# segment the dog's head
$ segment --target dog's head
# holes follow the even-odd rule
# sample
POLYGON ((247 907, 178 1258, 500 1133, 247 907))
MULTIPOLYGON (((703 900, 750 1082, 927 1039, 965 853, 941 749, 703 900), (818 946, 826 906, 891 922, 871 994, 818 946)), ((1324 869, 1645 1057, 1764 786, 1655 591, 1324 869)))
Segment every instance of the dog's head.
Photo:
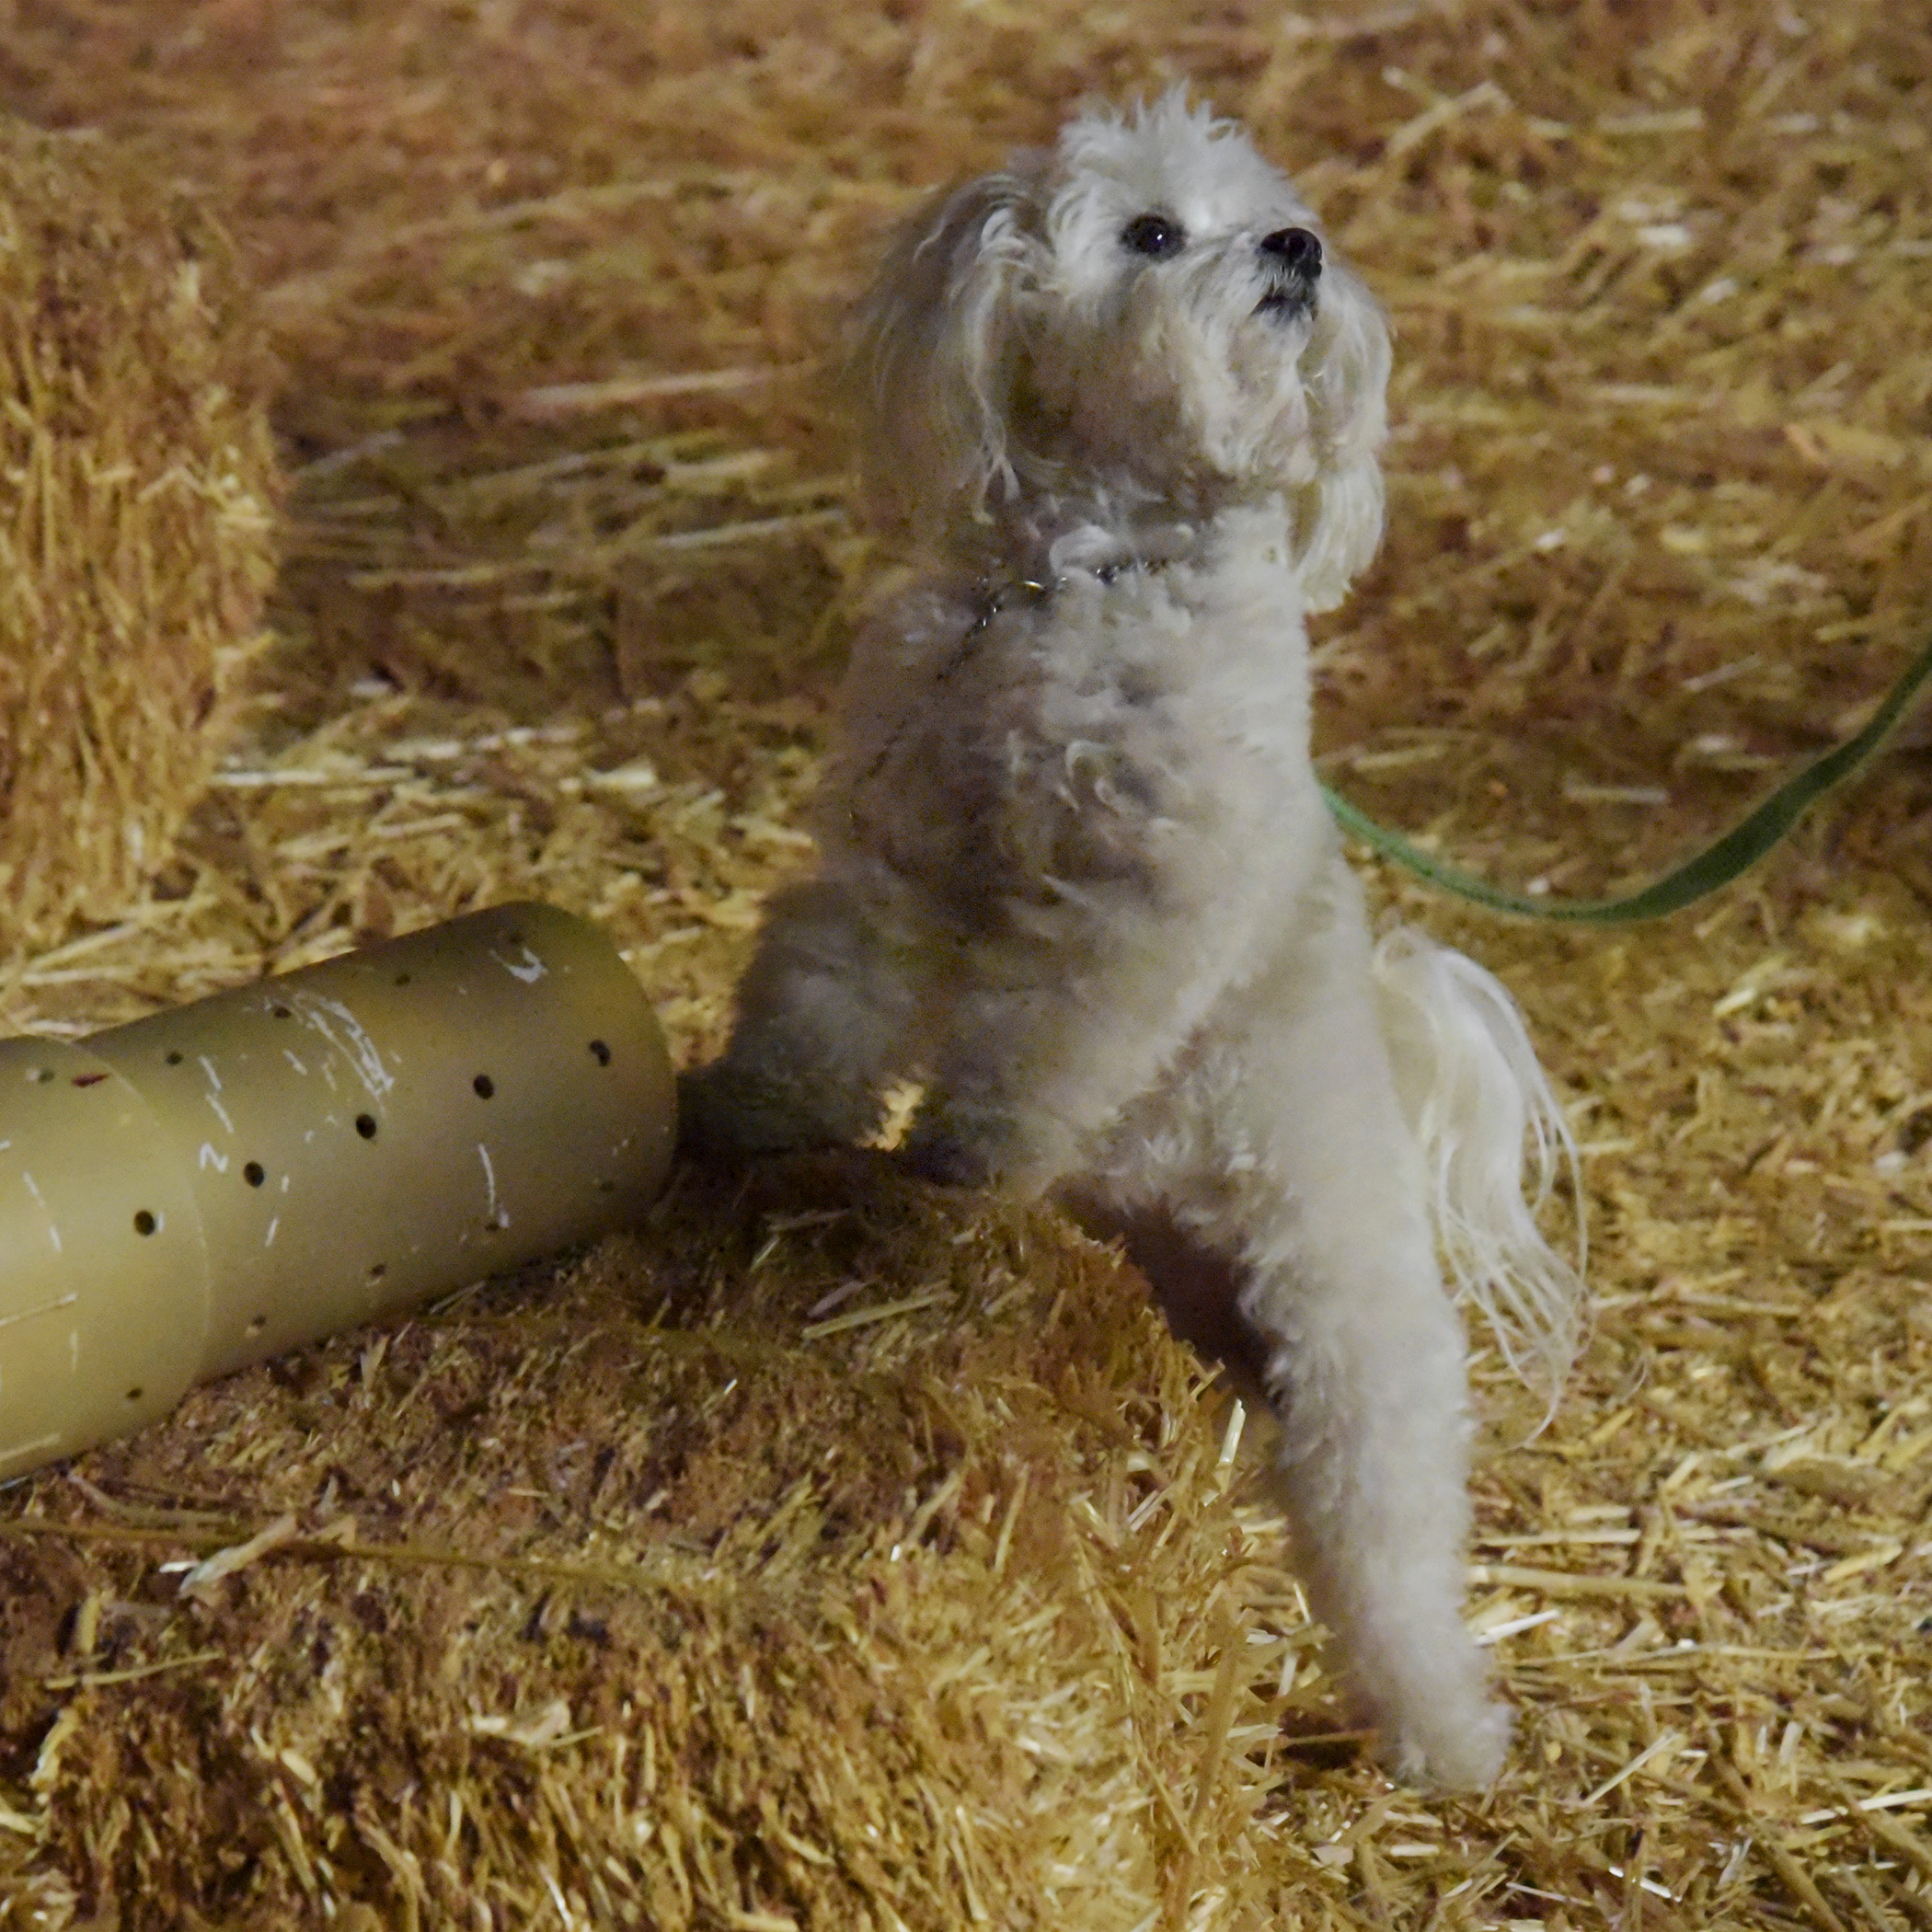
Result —
POLYGON ((853 366, 868 485, 881 513, 928 535, 1049 495, 1105 495, 1197 514, 1279 491, 1293 503, 1305 592, 1317 609, 1338 601, 1380 540, 1383 496, 1376 453, 1385 434, 1388 339, 1378 305, 1324 240, 1311 211, 1233 124, 1190 107, 1179 91, 1124 117, 1094 113, 1070 123, 1053 152, 1021 155, 1006 170, 957 189, 918 214, 897 239, 856 319, 853 366))

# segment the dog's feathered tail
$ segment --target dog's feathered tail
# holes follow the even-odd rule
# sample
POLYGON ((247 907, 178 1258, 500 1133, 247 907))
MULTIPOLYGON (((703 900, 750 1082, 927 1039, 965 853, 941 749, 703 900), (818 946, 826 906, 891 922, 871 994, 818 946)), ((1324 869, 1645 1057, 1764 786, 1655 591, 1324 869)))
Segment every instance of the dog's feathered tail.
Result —
POLYGON ((1436 1235, 1456 1293, 1481 1309, 1510 1367, 1553 1408, 1580 1343, 1584 1306, 1582 1202, 1575 1140, 1509 993, 1484 967, 1410 927, 1386 933, 1374 949, 1374 971, 1382 1023, 1406 1114, 1427 1164, 1436 1235), (1574 1262, 1558 1251, 1542 1234, 1536 1218, 1561 1175, 1570 1178, 1576 1231, 1574 1262))

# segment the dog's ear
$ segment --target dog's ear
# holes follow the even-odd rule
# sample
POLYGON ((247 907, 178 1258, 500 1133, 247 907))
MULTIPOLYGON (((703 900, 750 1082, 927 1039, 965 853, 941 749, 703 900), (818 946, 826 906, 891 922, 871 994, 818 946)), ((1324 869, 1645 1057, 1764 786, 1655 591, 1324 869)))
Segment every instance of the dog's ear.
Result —
POLYGON ((869 508, 881 521, 922 529, 982 509, 990 492, 1014 487, 1008 441, 1009 398, 1027 293, 1039 262, 1038 186, 1045 157, 1034 167, 1025 156, 1007 169, 954 189, 929 203, 903 227, 849 322, 845 381, 860 439, 859 466, 869 508))
POLYGON ((1309 387, 1310 426, 1321 455, 1317 477, 1297 492, 1297 552, 1306 608, 1321 612, 1340 604, 1353 579, 1374 558, 1384 530, 1385 489, 1378 454, 1387 431, 1386 392, 1392 357, 1386 323, 1373 297, 1340 267, 1329 278, 1320 327, 1330 333, 1321 347, 1317 374, 1309 387))
POLYGON ((1370 563, 1379 546, 1385 523, 1385 489, 1380 466, 1372 454, 1343 463, 1299 492, 1297 546, 1301 587, 1308 612, 1328 611, 1342 602, 1355 576, 1370 563))

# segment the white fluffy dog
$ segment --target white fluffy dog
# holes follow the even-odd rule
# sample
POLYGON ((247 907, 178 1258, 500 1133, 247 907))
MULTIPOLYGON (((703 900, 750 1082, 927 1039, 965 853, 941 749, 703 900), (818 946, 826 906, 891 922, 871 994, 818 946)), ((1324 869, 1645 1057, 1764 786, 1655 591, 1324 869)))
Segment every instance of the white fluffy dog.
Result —
POLYGON ((1393 1765, 1406 1775, 1473 1787, 1498 1771, 1509 1727, 1462 1620, 1467 1412, 1465 1340, 1437 1257, 1486 1300, 1505 1339, 1560 1374, 1575 1340, 1577 1278, 1539 1236, 1522 1190, 1526 1140, 1544 1189, 1569 1140, 1508 995, 1481 968, 1409 932, 1374 945, 1311 764, 1305 613, 1334 606, 1380 541, 1387 333, 1375 302, 1324 241, 1311 211, 1236 129, 1171 95, 1148 109, 1075 120, 1056 146, 942 197, 901 235, 858 317, 854 363, 871 500, 911 543, 919 574, 857 647, 822 812, 816 878, 774 899, 726 1055, 685 1083, 689 1137, 749 1152, 866 1139, 894 1081, 926 1083, 905 1155, 930 1177, 1058 1197, 1096 1227, 1123 1234, 1182 1329, 1251 1362, 1282 1420, 1281 1470, 1300 1566, 1393 1765))

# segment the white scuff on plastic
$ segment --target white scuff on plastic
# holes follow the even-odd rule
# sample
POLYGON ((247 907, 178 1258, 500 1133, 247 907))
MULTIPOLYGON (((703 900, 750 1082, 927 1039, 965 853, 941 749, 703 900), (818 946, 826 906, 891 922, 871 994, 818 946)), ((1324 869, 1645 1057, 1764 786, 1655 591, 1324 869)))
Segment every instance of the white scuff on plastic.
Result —
POLYGON ((477 1144, 484 1173, 487 1192, 486 1225, 493 1228, 507 1228, 510 1225, 509 1216, 501 1209, 499 1202, 493 1165, 487 1144, 477 1144))
POLYGON ((47 1219, 47 1232, 55 1254, 64 1253, 59 1232, 44 1197, 30 1173, 23 1169, 21 1177, 25 1186, 47 1219))
POLYGON ((305 991, 290 993, 290 1000, 302 1020, 348 1060, 371 1098, 381 1100, 395 1085, 395 1077, 385 1064, 381 1052, 353 1013, 343 1002, 305 991))
POLYGON ((518 964, 491 948, 490 956, 514 978, 525 984, 533 984, 548 973, 548 967, 525 945, 520 948, 524 964, 518 964))
MULTIPOLYGON (((52 1432, 36 1439, 0 1449, 0 1466, 42 1450, 56 1447, 63 1439, 60 1432, 52 1432)), ((73 1338, 77 1345, 78 1333, 73 1338)))
POLYGON ((49 1302, 6 1316, 0 1316, 0 1328, 55 1312, 77 1304, 79 1297, 77 1293, 70 1291, 49 1302))

